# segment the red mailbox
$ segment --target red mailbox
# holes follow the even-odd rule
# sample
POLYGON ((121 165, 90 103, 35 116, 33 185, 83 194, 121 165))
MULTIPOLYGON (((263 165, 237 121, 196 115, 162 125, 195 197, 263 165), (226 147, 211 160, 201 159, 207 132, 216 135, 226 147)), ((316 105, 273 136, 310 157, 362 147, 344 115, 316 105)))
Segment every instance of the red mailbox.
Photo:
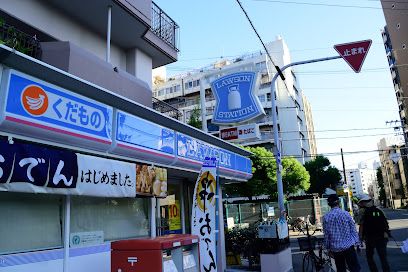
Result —
POLYGON ((190 272, 199 271, 199 259, 198 236, 186 234, 173 234, 154 238, 115 241, 111 243, 111 272, 134 272, 138 271, 161 272, 186 271, 190 272))

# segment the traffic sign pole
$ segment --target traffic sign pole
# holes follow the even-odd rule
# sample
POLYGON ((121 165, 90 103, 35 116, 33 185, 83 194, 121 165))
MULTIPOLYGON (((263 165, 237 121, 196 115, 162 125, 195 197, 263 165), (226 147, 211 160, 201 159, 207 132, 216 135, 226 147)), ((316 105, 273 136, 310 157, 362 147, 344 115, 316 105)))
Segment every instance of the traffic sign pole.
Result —
MULTIPOLYGON (((282 178, 281 172, 282 172, 281 152, 278 131, 277 120, 275 86, 277 78, 281 75, 284 70, 290 67, 300 65, 326 61, 342 58, 345 60, 356 73, 360 72, 361 68, 372 42, 371 40, 366 40, 362 41, 336 45, 333 48, 340 54, 337 56, 309 60, 291 63, 282 67, 281 69, 276 72, 272 79, 271 84, 272 115, 273 123, 273 137, 275 148, 274 156, 275 156, 277 167, 277 182, 278 200, 280 212, 280 220, 286 222, 286 210, 284 204, 284 198, 282 178)), ((279 238, 285 238, 284 236, 279 238)))
MULTIPOLYGON (((271 84, 271 92, 272 108, 273 130, 273 137, 275 148, 275 155, 277 167, 277 180, 278 200, 280 212, 280 219, 286 221, 286 210, 284 204, 284 198, 282 178, 282 173, 281 175, 282 170, 281 153, 280 146, 277 123, 276 103, 275 98, 276 100, 275 90, 276 90, 275 86, 277 78, 280 76, 279 73, 275 73, 272 79, 271 84)), ((282 73, 286 69, 290 67, 295 66, 312 63, 325 61, 337 59, 342 58, 341 56, 334 56, 332 57, 323 58, 304 61, 296 62, 283 66, 281 69, 282 73)))

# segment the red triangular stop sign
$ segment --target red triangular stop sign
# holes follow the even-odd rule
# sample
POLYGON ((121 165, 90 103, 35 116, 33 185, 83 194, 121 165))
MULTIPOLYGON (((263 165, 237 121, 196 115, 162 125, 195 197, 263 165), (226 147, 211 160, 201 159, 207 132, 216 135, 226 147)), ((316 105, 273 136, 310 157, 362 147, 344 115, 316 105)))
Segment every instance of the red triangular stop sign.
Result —
POLYGON ((361 41, 349 43, 335 45, 334 48, 356 73, 360 72, 363 63, 370 47, 372 42, 371 40, 363 40, 365 41, 361 41))

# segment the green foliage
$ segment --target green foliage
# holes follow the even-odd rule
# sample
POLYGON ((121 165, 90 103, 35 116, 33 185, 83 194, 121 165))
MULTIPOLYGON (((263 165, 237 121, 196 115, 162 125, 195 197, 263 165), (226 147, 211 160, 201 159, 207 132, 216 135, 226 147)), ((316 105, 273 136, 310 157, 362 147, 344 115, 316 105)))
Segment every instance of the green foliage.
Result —
POLYGON ((386 202, 386 196, 385 192, 384 185, 383 177, 381 167, 378 167, 376 173, 377 182, 380 189, 379 192, 379 199, 381 203, 385 204, 386 202))
POLYGON ((192 111, 188 124, 199 129, 202 129, 202 123, 200 119, 201 115, 201 111, 199 107, 197 105, 192 111))
POLYGON ((305 191, 309 189, 310 185, 310 176, 308 172, 304 166, 300 162, 293 158, 284 158, 282 161, 283 171, 282 176, 284 188, 284 191, 288 193, 295 193, 301 190, 305 191))
POLYGON ((25 44, 24 42, 26 39, 26 35, 22 32, 19 31, 12 26, 7 26, 4 19, 0 17, 0 28, 5 28, 6 32, 5 38, 0 38, 0 43, 12 48, 25 54, 30 54, 33 52, 33 48, 30 46, 25 44))
POLYGON ((326 188, 330 188, 334 190, 340 181, 341 177, 339 170, 335 167, 330 165, 329 159, 323 156, 318 156, 313 160, 306 162, 304 166, 309 173, 310 177, 310 187, 308 191, 310 193, 317 193, 322 194, 326 188))
MULTIPOLYGON (((276 163, 271 152, 262 147, 248 147, 247 150, 253 153, 251 157, 252 163, 252 170, 253 176, 247 183, 233 184, 229 184, 224 187, 224 192, 229 196, 238 196, 247 197, 251 200, 253 196, 264 195, 269 195, 271 199, 277 199, 276 163)), ((282 163, 283 169, 282 174, 282 178, 284 186, 284 193, 294 193, 300 190, 307 190, 309 187, 309 175, 304 167, 294 158, 283 158, 282 163)))
POLYGON ((235 227, 225 232, 225 241, 226 251, 233 253, 237 255, 242 255, 243 257, 248 259, 250 266, 255 263, 259 263, 260 253, 262 249, 260 244, 257 238, 258 236, 258 223, 252 223, 246 228, 241 228, 235 227))

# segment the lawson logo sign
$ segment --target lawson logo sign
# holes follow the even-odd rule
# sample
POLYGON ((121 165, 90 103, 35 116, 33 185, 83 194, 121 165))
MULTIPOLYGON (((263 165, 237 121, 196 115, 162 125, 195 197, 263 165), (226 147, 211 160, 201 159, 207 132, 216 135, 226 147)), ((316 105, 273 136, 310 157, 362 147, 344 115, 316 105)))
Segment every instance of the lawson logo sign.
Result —
POLYGON ((231 124, 243 122, 265 114, 263 109, 257 97, 254 93, 254 89, 257 74, 254 72, 240 72, 224 76, 212 82, 211 87, 216 99, 216 105, 214 115, 212 122, 218 124, 231 124))

